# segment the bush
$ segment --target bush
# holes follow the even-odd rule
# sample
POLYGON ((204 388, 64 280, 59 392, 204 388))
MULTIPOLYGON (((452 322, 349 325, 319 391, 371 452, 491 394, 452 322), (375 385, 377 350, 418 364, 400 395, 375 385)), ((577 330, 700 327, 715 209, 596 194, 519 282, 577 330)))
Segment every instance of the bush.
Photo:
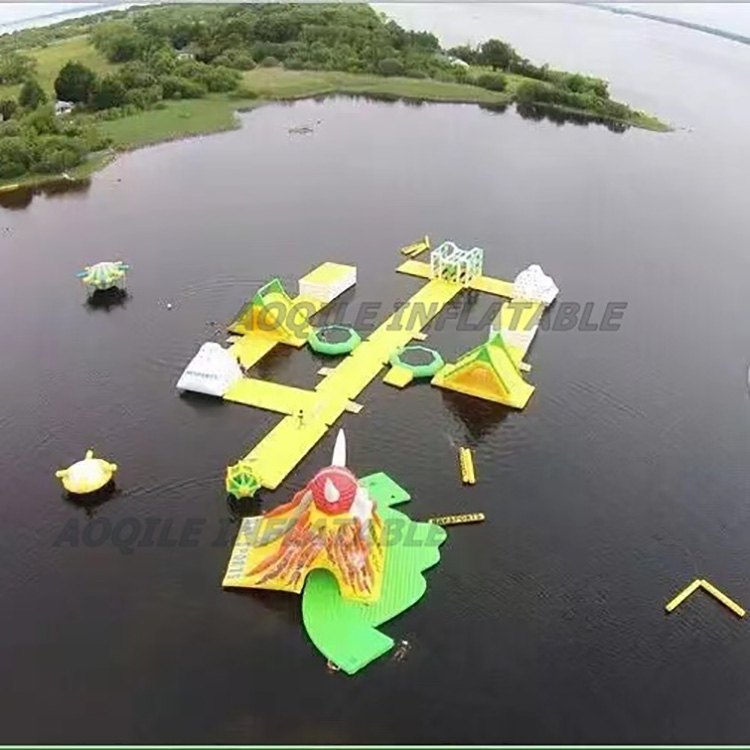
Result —
POLYGON ((18 103, 13 99, 4 99, 0 101, 0 117, 6 121, 13 117, 18 107, 18 103))
POLYGON ((151 87, 156 85, 158 81, 157 76, 149 67, 147 64, 141 61, 131 61, 123 65, 119 70, 119 77, 124 86, 129 90, 134 89, 142 89, 151 87))
POLYGON ((126 101, 126 89, 118 76, 114 75, 108 75, 99 82, 93 94, 92 102, 95 109, 100 110, 122 106, 126 101))
POLYGON ((86 148, 80 140, 58 136, 48 136, 40 139, 37 145, 37 152, 36 157, 31 165, 31 171, 39 173, 56 173, 68 170, 79 165, 86 159, 86 148))
POLYGON ((250 70, 256 67, 255 61, 249 51, 242 49, 231 49, 225 51, 213 60, 213 64, 244 71, 250 70))
POLYGON ((26 172, 26 168, 22 162, 11 158, 6 158, 0 151, 0 178, 7 179, 20 176, 26 172))
POLYGON ((184 77, 171 75, 169 76, 163 76, 160 81, 165 99, 203 98, 207 93, 207 88, 202 84, 184 77))
POLYGON ((0 138, 19 136, 22 131, 20 123, 14 119, 0 123, 0 138))
POLYGON ((41 106, 32 112, 23 119, 22 124, 25 130, 30 130, 37 134, 43 135, 59 133, 62 127, 61 122, 55 115, 53 106, 50 104, 41 106))
POLYGON ((127 91, 125 98, 126 103, 131 104, 141 109, 148 109, 154 105, 163 98, 163 91, 162 86, 158 84, 143 88, 135 88, 127 91))
POLYGON ((260 64, 263 67, 269 68, 272 67, 277 67, 280 65, 280 61, 276 57, 272 56, 268 56, 263 58, 260 64))
POLYGON ((452 57, 462 60, 468 64, 477 64, 478 62, 479 52, 468 45, 462 45, 460 46, 454 47, 447 50, 447 54, 452 57))
POLYGON ((97 50, 103 54, 109 62, 126 62, 139 56, 146 46, 146 39, 128 20, 100 23, 93 32, 93 43, 97 50))
POLYGON ((259 96, 257 92, 245 86, 241 86, 233 92, 232 91, 231 97, 234 99, 255 99, 259 96))
POLYGON ((470 70, 468 68, 461 66, 454 66, 453 73, 454 80, 460 83, 466 83, 470 82, 471 78, 470 70))
POLYGON ((502 74, 496 73, 486 73, 478 76, 475 80, 475 85, 479 86, 486 89, 500 92, 506 90, 506 79, 502 74))
POLYGON ((218 65, 207 66, 201 71, 201 75, 196 80, 205 86, 211 92, 227 92, 235 90, 240 82, 241 76, 237 70, 218 65))
POLYGON ((97 75, 90 69, 77 61, 69 61, 60 71, 54 83, 54 88, 58 99, 76 103, 88 103, 94 91, 97 81, 97 75))
POLYGON ((387 58, 380 61, 377 66, 378 73, 385 76, 403 76, 406 72, 402 63, 398 60, 394 58, 387 58))
POLYGON ((493 39, 488 40, 481 45, 478 57, 478 62, 491 67, 494 69, 508 69, 512 61, 517 55, 510 45, 498 39, 493 39))
POLYGON ((551 80, 553 75, 548 69, 546 65, 539 67, 535 66, 531 62, 524 58, 516 57, 510 62, 509 71, 516 74, 542 81, 551 80))
POLYGON ((47 102, 47 95, 38 82, 34 79, 28 79, 23 85, 19 93, 19 104, 28 109, 34 109, 47 102))
POLYGON ((27 142, 22 138, 18 136, 8 136, 0 139, 0 178, 11 178, 19 176, 26 171, 31 160, 30 150, 27 142))

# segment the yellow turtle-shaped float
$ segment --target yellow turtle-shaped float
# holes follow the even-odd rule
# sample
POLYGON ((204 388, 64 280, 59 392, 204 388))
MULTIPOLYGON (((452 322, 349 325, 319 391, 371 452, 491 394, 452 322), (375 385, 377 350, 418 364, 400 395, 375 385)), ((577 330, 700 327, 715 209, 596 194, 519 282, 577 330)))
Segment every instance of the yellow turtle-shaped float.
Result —
POLYGON ((111 480, 113 475, 117 470, 117 465, 102 459, 94 458, 93 450, 88 450, 84 459, 75 463, 69 467, 56 472, 56 477, 60 479, 65 489, 69 492, 75 494, 84 494, 94 492, 102 488, 111 480))

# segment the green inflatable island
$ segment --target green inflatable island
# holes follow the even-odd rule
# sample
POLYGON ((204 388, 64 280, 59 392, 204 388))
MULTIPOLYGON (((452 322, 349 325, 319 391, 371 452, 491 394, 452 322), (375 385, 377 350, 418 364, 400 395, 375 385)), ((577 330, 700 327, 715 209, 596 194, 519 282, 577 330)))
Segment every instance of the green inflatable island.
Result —
POLYGON ((350 675, 355 673, 391 649, 394 644, 393 639, 377 630, 378 626, 392 619, 416 603, 425 593, 427 585, 423 572, 438 563, 440 558, 439 547, 447 537, 445 530, 435 524, 415 522, 391 506, 410 500, 410 495, 383 472, 359 479, 359 484, 367 489, 375 501, 383 523, 387 549, 382 593, 378 602, 369 605, 341 598, 336 580, 328 571, 313 570, 307 579, 302 598, 302 616, 307 633, 318 650, 331 662, 350 675))
POLYGON ((421 345, 410 345, 401 348, 390 356, 390 362, 395 368, 396 366, 411 371, 414 378, 424 378, 433 377, 445 364, 443 359, 439 353, 435 350, 421 345))
POLYGON ((311 348, 317 353, 332 356, 336 356, 351 353, 361 342, 361 338, 355 329, 346 325, 333 324, 316 328, 309 334, 308 341, 311 348))

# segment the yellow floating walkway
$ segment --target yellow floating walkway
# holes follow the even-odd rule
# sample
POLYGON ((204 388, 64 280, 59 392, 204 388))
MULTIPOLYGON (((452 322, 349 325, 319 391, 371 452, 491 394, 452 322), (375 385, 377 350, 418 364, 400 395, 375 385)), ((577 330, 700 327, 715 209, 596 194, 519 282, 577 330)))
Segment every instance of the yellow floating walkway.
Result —
MULTIPOLYGON (((512 299, 514 296, 514 284, 510 282, 485 276, 477 276, 469 282, 469 288, 474 290, 512 299)), ((396 270, 398 272, 422 278, 430 278, 431 272, 429 263, 419 261, 412 259, 408 259, 401 264, 396 270)))
MULTIPOLYGON (((399 272, 427 279, 427 283, 333 369, 321 369, 322 379, 312 391, 249 378, 244 379, 232 387, 224 397, 229 400, 288 415, 243 459, 250 462, 262 486, 274 490, 325 434, 330 426, 346 411, 355 412, 361 407, 353 402, 389 363, 392 354, 416 338, 424 339, 423 329, 464 287, 457 282, 430 278, 430 264, 409 258, 397 268, 399 272)), ((251 367, 279 343, 298 347, 304 345, 306 330, 299 336, 285 326, 275 333, 237 326, 238 332, 246 334, 230 348, 245 367, 251 367)), ((496 295, 513 298, 513 283, 480 275, 469 283, 469 288, 496 295)), ((508 368, 519 368, 533 334, 515 346, 509 345, 508 368)), ((309 317, 328 303, 299 296, 293 300, 283 300, 288 304, 304 306, 308 312, 304 325, 309 327, 309 317)), ((385 382, 402 387, 403 373, 393 366, 385 376, 385 382)), ((527 325, 535 310, 521 311, 519 326, 527 325)), ((511 308, 509 312, 500 312, 499 325, 506 325, 508 315, 520 315, 511 308)), ((519 378, 529 393, 534 390, 519 378)), ((272 288, 266 295, 275 293, 272 288)))
POLYGON ((313 392, 245 378, 233 387, 224 398, 289 414, 244 458, 250 462, 261 484, 268 489, 275 489, 324 435, 329 427, 346 411, 351 410, 351 403, 381 371, 388 362, 392 353, 406 344, 461 291, 462 285, 434 278, 420 289, 405 303, 406 313, 399 316, 399 310, 391 316, 331 372, 320 381, 313 392), (288 408, 281 408, 286 397, 290 400, 288 408), (297 414, 300 408, 305 412, 301 421, 297 414), (410 314, 414 310, 419 310, 420 314, 410 314))
POLYGON ((258 333, 254 335, 247 334, 231 346, 229 350, 238 360, 244 367, 249 368, 253 366, 278 344, 280 341, 269 336, 263 336, 258 333))
POLYGON ((329 425, 321 419, 306 418, 301 424, 299 418, 287 416, 243 459, 249 461, 261 484, 268 489, 276 489, 296 465, 302 461, 307 454, 327 432, 329 425))
POLYGON ((310 413, 316 404, 315 392, 278 383, 252 378, 245 378, 232 385, 224 395, 223 399, 284 414, 297 416, 301 410, 310 413))
POLYGON ((514 286, 512 282, 502 280, 484 276, 480 276, 473 279, 470 283, 470 287, 474 290, 512 299, 514 296, 514 286))

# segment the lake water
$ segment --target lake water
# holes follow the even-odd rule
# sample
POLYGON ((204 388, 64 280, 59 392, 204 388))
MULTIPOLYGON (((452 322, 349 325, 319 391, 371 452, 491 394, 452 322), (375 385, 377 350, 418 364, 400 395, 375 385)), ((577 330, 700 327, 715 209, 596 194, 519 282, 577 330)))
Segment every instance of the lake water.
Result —
MULTIPOLYGON (((679 126, 671 135, 539 122, 468 106, 383 104, 341 99, 264 108, 244 116, 240 131, 156 147, 124 156, 77 191, 4 200, 0 229, 3 269, 0 279, 0 462, 6 490, 0 513, 0 659, 4 673, 0 722, 4 742, 649 743, 746 742, 750 731, 750 630, 727 610, 700 594, 666 617, 664 603, 695 577, 706 577, 745 606, 750 605, 750 406, 748 392, 750 265, 747 198, 749 48, 685 30, 572 6, 402 7, 396 12, 457 42, 494 33, 506 37, 533 59, 608 76, 615 94, 679 126), (400 392, 377 381, 359 397, 365 411, 344 417, 351 468, 360 475, 383 469, 413 493, 411 517, 484 511, 484 524, 452 528, 424 600, 383 629, 411 646, 404 661, 386 656, 353 678, 330 673, 302 630, 299 598, 266 592, 228 593, 219 587, 230 551, 221 524, 253 509, 226 503, 222 471, 260 438, 279 417, 236 405, 179 397, 173 386, 185 364, 265 279, 276 274, 293 281, 323 259, 353 262, 359 271, 351 302, 382 301, 381 320, 421 282, 395 273, 400 246, 426 233, 485 248, 486 272, 507 279, 531 262, 541 263, 562 288, 560 302, 593 302, 596 322, 609 301, 628 303, 618 331, 540 331, 530 354, 535 395, 521 413, 420 385, 400 392), (80 458, 89 446, 120 464, 118 495, 88 511, 64 500, 53 471, 80 458), (199 519, 198 546, 74 546, 76 536, 129 519, 177 537, 189 519, 199 519), (90 308, 74 273, 89 262, 120 256, 132 264, 127 299, 108 307, 90 308), (464 489, 458 480, 456 445, 474 448, 478 484, 464 489), (288 127, 314 124, 311 135, 289 135, 288 127)), ((279 351, 257 369, 261 376, 310 387, 323 361, 304 351, 279 351)), ((332 432, 278 491, 262 495, 266 509, 284 500, 331 457, 332 432)), ((457 331, 451 320, 427 339, 450 360, 481 340, 484 331, 457 331)), ((480 296, 474 317, 492 302, 480 296)))

